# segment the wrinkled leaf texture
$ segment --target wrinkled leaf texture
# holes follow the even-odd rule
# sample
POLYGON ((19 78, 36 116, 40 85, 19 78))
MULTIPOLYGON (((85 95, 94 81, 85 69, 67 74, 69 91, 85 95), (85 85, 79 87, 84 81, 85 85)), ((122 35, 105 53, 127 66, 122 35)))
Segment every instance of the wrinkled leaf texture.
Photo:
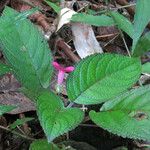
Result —
POLYGON ((0 20, 1 22, 1 19, 4 23, 6 18, 6 25, 5 23, 0 25, 0 28, 4 30, 0 33, 0 44, 2 48, 3 53, 6 59, 11 66, 17 78, 22 84, 24 87, 32 91, 37 91, 42 87, 47 88, 49 85, 50 80, 52 72, 52 67, 51 63, 52 59, 48 45, 39 31, 28 19, 23 19, 19 21, 14 23, 15 20, 14 15, 19 16, 21 15, 9 7, 6 7, 0 20), (5 29, 8 25, 9 24, 9 30, 5 29), (10 21, 11 22, 8 22, 8 17, 10 21))
POLYGON ((58 96, 51 92, 43 92, 37 99, 37 111, 38 115, 41 125, 43 128, 49 142, 53 141, 55 138, 73 129, 83 120, 84 114, 79 108, 65 108, 62 101, 58 96))
POLYGON ((139 89, 134 89, 126 93, 119 97, 105 103, 100 110, 100 112, 91 111, 90 113, 90 117, 96 124, 112 133, 119 135, 119 136, 131 138, 135 139, 150 140, 150 91, 150 87, 148 84, 148 86, 137 88, 139 89))
POLYGON ((75 66, 75 70, 69 75, 67 82, 67 92, 70 100, 80 104, 95 104, 104 102, 111 98, 113 98, 122 92, 126 90, 131 87, 138 80, 141 73, 141 65, 140 60, 136 58, 128 58, 130 57, 114 54, 96 54, 88 57, 82 60, 75 66))

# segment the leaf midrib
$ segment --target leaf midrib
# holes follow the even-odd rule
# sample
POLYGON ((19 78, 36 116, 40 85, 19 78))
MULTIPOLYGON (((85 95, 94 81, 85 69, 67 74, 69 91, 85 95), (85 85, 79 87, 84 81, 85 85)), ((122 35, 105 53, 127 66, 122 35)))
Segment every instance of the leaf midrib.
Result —
MULTIPOLYGON (((33 61, 32 58, 29 53, 29 50, 26 46, 20 35, 20 34, 17 29, 16 24, 14 24, 14 28, 15 28, 17 33, 19 36, 19 38, 23 46, 27 49, 27 53, 26 53, 30 61, 30 65, 32 66, 32 71, 33 69, 34 74, 38 80, 39 85, 42 87, 42 85, 40 81, 40 79, 36 69, 33 61)), ((7 47, 7 51, 8 50, 11 55, 12 53, 13 58, 14 56, 19 62, 21 61, 17 58, 19 57, 16 57, 7 47)), ((28 20, 26 20, 28 24, 29 25, 30 25, 30 27, 33 25, 29 23, 28 20)), ((22 23, 25 21, 23 20, 20 22, 22 23)))
MULTIPOLYGON (((96 82, 100 82, 106 78, 108 78, 112 76, 114 74, 120 72, 118 71, 123 71, 125 69, 130 67, 134 64, 138 62, 133 62, 131 65, 124 68, 121 68, 121 70, 119 70, 110 74, 107 76, 105 76, 99 80, 95 81, 92 85, 91 83, 91 86, 88 87, 92 87, 96 84, 98 83, 96 82)), ((85 91, 86 91, 90 88, 86 88, 85 90, 81 92, 81 94, 79 94, 77 98, 74 99, 75 102, 82 94, 83 93, 85 93, 85 91)))

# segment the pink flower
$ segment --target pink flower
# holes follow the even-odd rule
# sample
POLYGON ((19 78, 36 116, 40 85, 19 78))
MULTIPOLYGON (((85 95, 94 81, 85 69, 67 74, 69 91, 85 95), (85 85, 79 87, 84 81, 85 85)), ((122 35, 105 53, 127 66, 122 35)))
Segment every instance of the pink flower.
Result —
POLYGON ((60 64, 58 64, 58 63, 54 61, 53 64, 54 68, 58 70, 58 75, 57 82, 59 87, 62 83, 63 82, 65 73, 68 73, 73 71, 74 69, 74 67, 73 66, 65 67, 60 66, 60 64))

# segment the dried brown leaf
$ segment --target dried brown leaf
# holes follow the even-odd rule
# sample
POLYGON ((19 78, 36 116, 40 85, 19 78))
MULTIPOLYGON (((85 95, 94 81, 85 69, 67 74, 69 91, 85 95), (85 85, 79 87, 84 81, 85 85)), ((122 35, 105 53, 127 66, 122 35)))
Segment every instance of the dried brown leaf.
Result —
POLYGON ((10 112, 8 113, 11 114, 17 114, 29 111, 31 111, 35 110, 35 108, 34 103, 25 96, 22 94, 18 92, 17 91, 19 87, 20 89, 20 85, 19 82, 15 79, 13 75, 9 74, 8 75, 4 75, 4 76, 0 78, 0 105, 13 105, 17 106, 17 108, 10 112))
POLYGON ((17 92, 9 92, 5 93, 1 93, 0 96, 0 104, 3 105, 13 105, 18 107, 7 114, 17 114, 29 111, 31 111, 35 110, 35 106, 34 103, 22 94, 17 92))
POLYGON ((95 53, 103 53, 103 51, 96 38, 93 30, 91 26, 89 25, 78 23, 72 23, 72 27, 71 27, 74 38, 73 40, 75 48, 78 54, 81 58, 85 58, 85 57, 95 53))

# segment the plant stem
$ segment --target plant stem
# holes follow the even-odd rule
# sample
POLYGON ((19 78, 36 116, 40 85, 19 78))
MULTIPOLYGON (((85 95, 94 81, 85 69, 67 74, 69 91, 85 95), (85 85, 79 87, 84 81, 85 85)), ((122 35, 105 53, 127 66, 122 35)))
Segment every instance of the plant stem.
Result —
POLYGON ((126 49, 129 56, 130 58, 131 56, 130 51, 124 38, 124 36, 121 30, 119 29, 120 34, 124 43, 124 45, 126 49))
POLYGON ((130 4, 123 6, 115 8, 111 8, 111 10, 116 10, 126 8, 131 7, 136 5, 136 3, 132 4, 130 4))
POLYGON ((75 103, 71 102, 70 103, 67 107, 67 108, 71 108, 74 104, 75 103))
POLYGON ((15 131, 13 131, 6 127, 0 125, 0 128, 6 131, 10 132, 23 138, 31 141, 37 140, 36 139, 26 136, 15 131))

